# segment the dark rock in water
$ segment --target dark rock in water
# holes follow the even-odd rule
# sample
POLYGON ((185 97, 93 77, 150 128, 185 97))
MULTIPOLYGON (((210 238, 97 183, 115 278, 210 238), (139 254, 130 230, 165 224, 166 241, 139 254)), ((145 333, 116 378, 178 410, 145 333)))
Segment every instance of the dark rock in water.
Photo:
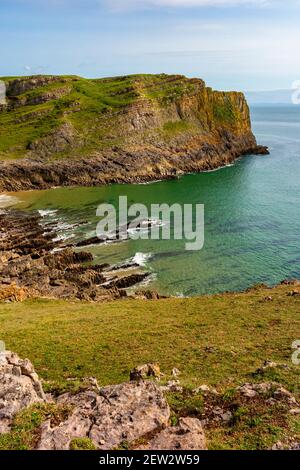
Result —
POLYGON ((0 353, 0 434, 8 432, 11 426, 13 419, 17 412, 34 404, 46 401, 46 397, 43 391, 41 383, 30 361, 26 359, 22 360, 14 353, 6 351, 0 353))
POLYGON ((116 287, 119 289, 125 289, 136 285, 143 281, 148 277, 149 277, 150 273, 137 273, 114 280, 107 284, 107 287, 116 287))
POLYGON ((270 153, 268 147, 260 145, 259 145, 253 149, 251 153, 251 154, 256 155, 269 155, 270 153))
POLYGON ((7 211, 0 214, 0 300, 21 301, 29 297, 48 297, 68 299, 75 298, 92 301, 100 301, 123 298, 126 294, 125 289, 139 283, 147 277, 147 273, 137 272, 130 275, 121 277, 117 275, 113 277, 108 264, 92 265, 93 257, 91 253, 86 251, 76 251, 71 247, 64 247, 63 242, 53 241, 57 235, 50 231, 44 232, 40 216, 35 214, 25 214, 19 211, 7 211))

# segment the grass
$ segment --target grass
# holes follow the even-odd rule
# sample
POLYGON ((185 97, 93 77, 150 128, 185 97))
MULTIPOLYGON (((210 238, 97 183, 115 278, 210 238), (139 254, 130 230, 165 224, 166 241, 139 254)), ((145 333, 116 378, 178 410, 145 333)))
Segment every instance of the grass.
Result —
MULTIPOLYGON (((182 372, 181 379, 185 385, 200 385, 204 383, 215 386, 230 386, 249 379, 250 375, 267 359, 290 366, 276 370, 276 379, 290 388, 294 386, 299 369, 291 363, 291 343, 300 336, 299 298, 287 296, 290 287, 282 286, 272 290, 273 302, 264 300, 271 290, 259 289, 246 293, 209 296, 189 299, 168 299, 155 302, 132 300, 100 304, 46 300, 31 300, 16 304, 0 304, 0 336, 8 348, 31 359, 40 375, 53 386, 64 386, 69 378, 80 379, 87 376, 95 376, 103 385, 127 380, 130 369, 141 363, 159 362, 164 373, 169 374, 175 366, 182 372)), ((252 376, 253 380, 259 381, 263 378, 252 376)))
POLYGON ((52 425, 56 426, 67 418, 71 410, 68 406, 60 406, 53 404, 43 404, 36 404, 28 408, 23 410, 16 415, 10 432, 5 434, 0 434, 0 450, 29 450, 34 448, 38 443, 40 435, 40 425, 46 420, 50 420, 52 425))
MULTIPOLYGON (((245 293, 218 295, 187 299, 167 299, 159 301, 126 300, 100 304, 46 300, 29 300, 22 303, 0 303, 0 339, 6 342, 6 347, 31 360, 43 381, 45 390, 60 393, 66 390, 79 390, 84 377, 95 376, 101 385, 128 381, 130 369, 141 363, 159 362, 166 381, 171 378, 171 371, 175 367, 181 371, 180 379, 184 391, 166 395, 172 409, 171 424, 176 425, 181 416, 193 416, 203 419, 207 397, 199 393, 195 395, 190 390, 204 384, 214 386, 221 394, 211 400, 217 400, 214 404, 232 412, 233 418, 229 424, 217 423, 206 430, 210 449, 267 449, 280 439, 297 435, 300 440, 300 426, 299 417, 290 417, 286 408, 280 403, 273 408, 260 399, 247 401, 236 393, 235 387, 246 382, 260 382, 274 380, 282 384, 300 398, 299 366, 293 365, 291 359, 291 344, 300 334, 299 296, 289 296, 290 286, 279 286, 272 290, 261 287, 245 293), (283 366, 255 373, 265 360, 272 360, 283 366)), ((0 442, 0 448, 29 448, 35 441, 40 421, 47 415, 60 415, 57 409, 43 409, 41 404, 31 410, 17 417, 11 434, 2 436, 0 442)), ((90 442, 75 442, 71 444, 77 449, 90 448, 90 442)))

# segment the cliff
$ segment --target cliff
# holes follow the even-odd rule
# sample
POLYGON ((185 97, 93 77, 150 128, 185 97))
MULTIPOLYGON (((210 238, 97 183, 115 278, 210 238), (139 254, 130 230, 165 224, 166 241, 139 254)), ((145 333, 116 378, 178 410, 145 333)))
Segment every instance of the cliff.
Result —
POLYGON ((244 94, 236 92, 219 92, 207 87, 201 79, 189 79, 183 76, 162 75, 140 75, 91 80, 72 76, 42 76, 18 78, 2 78, 6 85, 7 95, 6 103, 0 106, 0 190, 10 190, 43 188, 60 185, 90 185, 115 182, 136 182, 160 178, 170 178, 185 172, 194 172, 216 168, 231 162, 239 156, 248 153, 265 153, 267 149, 258 147, 252 132, 248 106, 244 94))

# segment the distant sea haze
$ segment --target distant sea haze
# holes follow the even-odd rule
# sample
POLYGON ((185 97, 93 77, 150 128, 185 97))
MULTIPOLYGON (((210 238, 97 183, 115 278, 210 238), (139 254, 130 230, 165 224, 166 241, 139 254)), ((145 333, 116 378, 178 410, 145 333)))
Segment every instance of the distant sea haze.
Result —
POLYGON ((250 105, 264 104, 279 105, 294 105, 292 100, 295 90, 291 88, 292 89, 287 89, 267 91, 259 91, 245 92, 247 100, 250 105))

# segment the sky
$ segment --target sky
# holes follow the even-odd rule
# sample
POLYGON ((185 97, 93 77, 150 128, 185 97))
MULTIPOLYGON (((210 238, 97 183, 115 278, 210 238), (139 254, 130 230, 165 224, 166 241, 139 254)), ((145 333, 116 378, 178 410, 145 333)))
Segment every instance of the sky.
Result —
POLYGON ((4 0, 0 0, 0 76, 44 74, 72 74, 88 77, 100 77, 140 73, 173 73, 202 78, 215 89, 250 91, 259 90, 289 89, 296 80, 300 80, 300 26, 300 0, 4 0))

